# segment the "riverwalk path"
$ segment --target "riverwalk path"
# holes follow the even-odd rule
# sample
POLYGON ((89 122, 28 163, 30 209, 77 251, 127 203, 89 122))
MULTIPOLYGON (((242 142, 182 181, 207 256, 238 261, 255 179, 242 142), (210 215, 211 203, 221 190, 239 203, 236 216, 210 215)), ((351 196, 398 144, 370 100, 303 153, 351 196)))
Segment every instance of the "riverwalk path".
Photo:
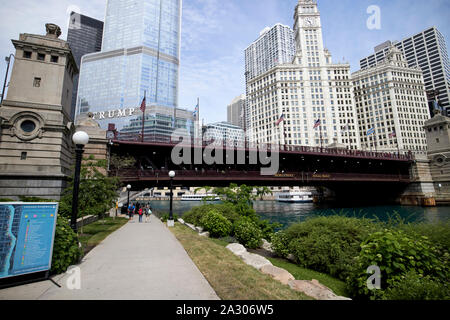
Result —
POLYGON ((148 223, 139 223, 136 215, 134 219, 109 236, 85 256, 79 265, 80 277, 80 289, 76 289, 75 273, 58 275, 52 278, 62 287, 60 288, 49 281, 44 281, 0 290, 0 300, 14 300, 18 299, 33 300, 218 300, 219 298, 178 241, 166 226, 153 215, 148 223))

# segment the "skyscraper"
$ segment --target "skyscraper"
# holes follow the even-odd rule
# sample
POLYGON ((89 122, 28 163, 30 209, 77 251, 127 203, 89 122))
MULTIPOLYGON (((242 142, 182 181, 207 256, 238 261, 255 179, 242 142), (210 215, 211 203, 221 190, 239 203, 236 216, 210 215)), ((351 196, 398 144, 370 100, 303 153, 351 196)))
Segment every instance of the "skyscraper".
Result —
POLYGON ((250 136, 250 141, 254 143, 278 143, 289 145, 321 146, 325 147, 335 142, 343 144, 352 149, 358 149, 360 145, 359 133, 356 120, 356 112, 352 92, 352 85, 349 64, 334 64, 329 51, 324 47, 320 14, 316 0, 299 0, 295 13, 294 31, 295 35, 296 53, 292 62, 281 64, 270 69, 247 82, 247 102, 250 136))
POLYGON ((244 93, 234 99, 233 100, 230 105, 227 106, 227 122, 240 127, 245 130, 245 118, 244 113, 246 101, 246 97, 244 93))
POLYGON ((423 77, 423 72, 417 67, 409 68, 403 53, 397 48, 392 45, 384 61, 379 63, 375 66, 360 70, 352 74, 360 135, 362 148, 371 150, 384 151, 404 151, 423 152, 427 150, 426 134, 423 128, 425 123, 429 118, 427 99, 423 77))
POLYGON ((361 70, 373 66, 383 62, 389 50, 390 45, 394 44, 405 56, 409 66, 413 67, 417 66, 421 68, 424 74, 424 78, 426 90, 439 90, 439 99, 443 105, 443 108, 450 112, 450 64, 445 40, 442 34, 435 26, 410 37, 406 38, 399 42, 394 42, 388 41, 380 45, 375 48, 375 54, 360 60, 361 70))
MULTIPOLYGON (((164 121, 168 131, 177 127, 178 85, 179 69, 181 22, 182 0, 109 0, 107 4, 102 51, 82 57, 81 70, 77 101, 77 115, 89 112, 94 113, 95 118, 103 128, 107 128, 112 123, 119 132, 125 128, 129 136, 131 128, 135 128, 136 134, 140 133, 141 125, 136 126, 132 124, 142 122, 142 112, 139 107, 145 95, 146 105, 150 106, 145 115, 145 133, 147 137, 147 129, 153 127, 159 120, 164 121)), ((191 128, 195 117, 191 116, 186 125, 191 128)))
MULTIPOLYGON (((83 56, 87 54, 101 51, 103 31, 103 22, 75 12, 72 12, 70 18, 70 22, 68 30, 67 39, 68 44, 69 44, 78 67, 80 68, 82 55, 83 56)), ((72 99, 72 108, 71 117, 74 118, 77 98, 78 81, 79 77, 77 74, 74 78, 73 94, 72 99)))

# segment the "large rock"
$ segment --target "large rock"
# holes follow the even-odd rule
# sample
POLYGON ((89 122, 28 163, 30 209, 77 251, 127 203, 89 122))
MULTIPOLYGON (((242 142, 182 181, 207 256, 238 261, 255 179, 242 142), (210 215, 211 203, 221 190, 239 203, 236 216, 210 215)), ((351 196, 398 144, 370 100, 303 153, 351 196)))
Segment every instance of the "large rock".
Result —
POLYGON ((185 221, 183 219, 179 218, 178 221, 179 223, 184 224, 185 224, 185 221))
POLYGON ((203 232, 198 234, 200 235, 198 236, 205 237, 209 238, 210 237, 210 233, 208 232, 203 232))
POLYGON ((262 244, 261 248, 272 253, 274 252, 271 246, 271 242, 270 244, 266 239, 262 239, 263 244, 262 244))
POLYGON ((197 232, 196 227, 193 225, 188 223, 184 224, 193 230, 197 232))
POLYGON ((267 259, 259 255, 247 252, 241 256, 241 257, 245 263, 259 270, 263 267, 268 265, 272 265, 272 263, 267 259))
POLYGON ((290 280, 295 280, 294 276, 287 271, 281 268, 271 265, 265 265, 259 270, 264 274, 270 275, 273 279, 277 280, 286 285, 288 285, 290 280))
POLYGON ((199 233, 202 233, 204 230, 204 228, 202 227, 197 226, 196 229, 199 233))
POLYGON ((331 290, 314 279, 314 280, 310 281, 304 280, 292 280, 288 283, 291 289, 301 292, 317 300, 352 300, 346 297, 338 296, 331 291, 331 290))
POLYGON ((247 253, 247 252, 246 248, 242 245, 237 243, 232 243, 234 244, 229 244, 226 248, 232 252, 236 255, 238 256, 242 256, 243 254, 247 253))

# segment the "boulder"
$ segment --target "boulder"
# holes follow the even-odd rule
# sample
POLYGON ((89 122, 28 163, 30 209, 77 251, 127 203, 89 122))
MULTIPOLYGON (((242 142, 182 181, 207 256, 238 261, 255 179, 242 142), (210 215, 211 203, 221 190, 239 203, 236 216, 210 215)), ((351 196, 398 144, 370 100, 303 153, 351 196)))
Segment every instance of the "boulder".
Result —
POLYGON ((288 260, 292 262, 296 263, 296 259, 294 255, 293 254, 289 254, 287 257, 288 260))
POLYGON ((200 236, 209 238, 210 237, 210 233, 208 232, 203 232, 198 234, 200 235, 200 236))
POLYGON ((259 255, 247 252, 241 256, 241 257, 245 263, 259 270, 263 267, 268 265, 272 265, 272 263, 267 259, 259 255))
POLYGON ((229 244, 226 248, 236 255, 238 256, 242 256, 243 254, 247 253, 247 252, 246 248, 242 245, 238 243, 232 243, 234 244, 229 244))
POLYGON ((197 231, 195 226, 191 224, 187 223, 185 225, 192 229, 192 230, 197 231))
POLYGON ((265 250, 273 253, 274 252, 271 246, 271 242, 270 244, 267 240, 263 239, 262 240, 263 244, 262 244, 261 248, 265 250))
POLYGON ((198 227, 197 225, 196 230, 200 233, 201 233, 205 230, 204 229, 203 227, 198 227))
POLYGON ((303 293, 317 300, 352 300, 349 298, 338 296, 335 294, 328 288, 322 284, 321 284, 316 280, 309 281, 305 280, 291 280, 288 284, 292 289, 303 293))
POLYGON ((185 221, 183 219, 179 218, 178 221, 179 223, 184 224, 185 224, 185 221))
POLYGON ((287 271, 281 268, 271 265, 265 265, 259 270, 264 274, 270 275, 273 279, 277 280, 286 285, 288 285, 290 280, 295 280, 294 276, 287 271))

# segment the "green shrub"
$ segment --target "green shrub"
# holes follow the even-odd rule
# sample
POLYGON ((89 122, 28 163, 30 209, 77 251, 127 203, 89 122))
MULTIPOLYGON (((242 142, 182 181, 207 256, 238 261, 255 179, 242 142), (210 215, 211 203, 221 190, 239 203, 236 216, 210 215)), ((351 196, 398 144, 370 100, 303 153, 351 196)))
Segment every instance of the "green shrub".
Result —
MULTIPOLYGON (((170 216, 170 214, 169 213, 165 213, 163 214, 162 214, 161 218, 160 218, 163 223, 164 221, 164 223, 168 221, 170 216)), ((173 214, 173 217, 174 221, 177 221, 179 217, 178 216, 177 214, 173 214)))
POLYGON ((78 239, 77 235, 71 228, 68 221, 64 218, 58 215, 57 221, 54 244, 53 248, 52 265, 51 271, 58 274, 66 271, 69 266, 73 265, 78 263, 82 253, 80 248, 78 239))
POLYGON ((386 300, 450 300, 450 288, 448 282, 440 282, 428 276, 424 277, 413 271, 406 274, 401 280, 393 283, 389 289, 385 290, 382 294, 382 299, 386 300))
POLYGON ((361 245, 361 250, 358 256, 354 260, 354 266, 351 274, 347 280, 350 291, 356 296, 376 298, 376 292, 372 291, 367 288, 367 283, 368 275, 366 271, 369 266, 375 265, 379 267, 381 271, 381 278, 382 290, 389 289, 398 283, 404 280, 406 275, 411 271, 415 271, 422 277, 428 276, 444 281, 448 281, 449 272, 448 267, 439 260, 438 256, 439 252, 425 236, 419 237, 410 237, 404 232, 400 230, 391 230, 387 229, 372 234, 361 245))
POLYGON ((223 216, 229 220, 233 224, 239 217, 239 216, 232 204, 224 203, 226 204, 208 204, 193 208, 187 212, 182 216, 183 220, 191 224, 200 225, 200 221, 203 216, 212 210, 219 212, 223 216))
POLYGON ((234 223, 234 234, 237 241, 246 247, 253 249, 259 248, 262 244, 263 233, 257 224, 251 219, 247 217, 242 217, 234 223))
POLYGON ((344 280, 349 274, 350 266, 354 257, 358 255, 361 241, 367 237, 372 231, 376 230, 379 226, 370 220, 337 216, 320 217, 307 220, 304 222, 293 225, 284 231, 277 233, 271 243, 275 242, 274 248, 277 253, 285 257, 288 253, 293 254, 300 266, 329 274, 344 280))
POLYGON ((0 202, 15 202, 17 201, 12 199, 6 198, 0 198, 0 202))
POLYGON ((200 221, 200 226, 210 233, 211 237, 219 238, 229 236, 232 230, 232 225, 230 221, 219 213, 217 210, 212 210, 207 213, 203 215, 200 221))

